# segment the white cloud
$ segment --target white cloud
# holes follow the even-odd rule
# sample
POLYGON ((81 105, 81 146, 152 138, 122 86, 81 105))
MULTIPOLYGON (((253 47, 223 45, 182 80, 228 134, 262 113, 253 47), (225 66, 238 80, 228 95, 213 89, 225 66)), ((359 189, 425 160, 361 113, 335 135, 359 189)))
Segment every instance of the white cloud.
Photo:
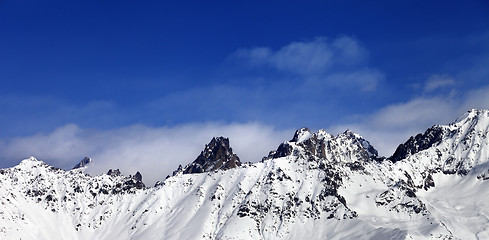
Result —
POLYGON ((134 125, 118 129, 101 131, 84 129, 72 124, 61 127, 48 134, 41 134, 0 141, 0 158, 18 161, 30 155, 58 167, 69 169, 85 156, 93 158, 94 162, 91 173, 98 174, 103 173, 110 169, 119 168, 125 174, 133 174, 137 171, 142 172, 145 183, 151 185, 158 180, 162 180, 181 164, 185 165, 193 161, 212 137, 217 136, 229 137, 231 146, 236 154, 244 161, 257 162, 271 150, 275 149, 281 142, 289 139, 293 133, 292 129, 281 131, 260 123, 230 124, 207 123, 203 124, 189 124, 172 127, 151 127, 140 125, 134 125))
POLYGON ((378 82, 383 76, 379 71, 372 69, 368 69, 365 63, 368 56, 368 51, 355 39, 347 36, 343 36, 335 39, 320 37, 307 41, 301 41, 293 42, 275 51, 267 47, 258 47, 247 49, 240 49, 233 54, 234 58, 244 61, 253 66, 267 66, 280 72, 297 75, 307 83, 325 83, 336 87, 343 86, 358 88, 363 91, 368 91, 375 90, 378 82))
POLYGON ((266 47, 257 47, 249 49, 240 49, 233 55, 238 58, 243 59, 254 65, 268 65, 283 71, 301 74, 302 75, 314 75, 321 74, 329 70, 333 65, 353 65, 362 62, 368 55, 366 50, 354 39, 349 37, 344 36, 332 40, 323 37, 319 37, 309 41, 293 42, 283 47, 276 51, 266 47))
POLYGON ((416 98, 404 103, 389 105, 374 114, 371 119, 372 123, 375 127, 388 129, 405 128, 416 128, 421 125, 428 125, 438 121, 445 121, 450 120, 453 116, 452 109, 453 100, 449 98, 435 97, 430 98, 416 98))
POLYGON ((424 91, 427 92, 431 92, 437 89, 442 88, 449 87, 455 85, 455 80, 451 77, 447 75, 431 75, 433 76, 429 77, 424 87, 424 91))
POLYGON ((293 42, 288 45, 283 47, 278 51, 271 55, 269 60, 272 65, 281 70, 293 72, 305 75, 316 74, 320 73, 328 69, 332 65, 335 54, 334 51, 324 38, 319 38, 309 42, 293 42))
POLYGON ((360 45, 356 39, 347 36, 343 36, 334 40, 331 45, 337 52, 336 56, 337 58, 336 60, 343 64, 350 65, 361 63, 363 61, 368 57, 368 51, 360 45))

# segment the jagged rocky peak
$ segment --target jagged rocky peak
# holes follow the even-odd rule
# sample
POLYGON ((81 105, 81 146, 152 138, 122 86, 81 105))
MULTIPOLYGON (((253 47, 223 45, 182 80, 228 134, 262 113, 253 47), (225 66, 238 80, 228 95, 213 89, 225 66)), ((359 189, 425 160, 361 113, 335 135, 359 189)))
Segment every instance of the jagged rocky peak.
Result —
MULTIPOLYGON (((114 170, 112 169, 108 169, 110 170, 106 173, 111 177, 116 178, 120 178, 124 179, 124 181, 122 185, 122 190, 126 191, 134 188, 137 189, 142 189, 146 187, 142 180, 143 179, 142 175, 138 170, 135 175, 123 176, 120 170, 118 169, 114 170)), ((115 191, 117 192, 121 189, 117 190, 115 191)))
POLYGON ((112 176, 120 176, 122 175, 119 169, 114 170, 110 169, 109 170, 107 173, 107 175, 112 176))
POLYGON ((387 159, 391 160, 392 162, 396 162, 406 158, 409 156, 421 151, 425 150, 441 142, 443 135, 444 131, 442 127, 436 125, 426 130, 423 134, 420 133, 415 136, 411 136, 405 143, 399 145, 392 156, 387 159))
POLYGON ((130 178, 131 180, 125 182, 126 187, 131 188, 141 189, 146 187, 142 180, 143 179, 142 175, 138 170, 135 175, 130 176, 130 178))
POLYGON ((482 139, 486 139, 489 131, 489 110, 483 110, 471 109, 455 121, 447 125, 435 125, 428 129, 424 133, 420 133, 415 136, 411 136, 405 143, 399 145, 392 156, 387 159, 396 162, 407 158, 410 156, 427 149, 435 147, 444 142, 448 139, 452 142, 456 142, 455 146, 463 146, 470 147, 471 143, 475 141, 474 138, 482 139))
POLYGON ((142 183, 142 175, 138 170, 134 176, 132 176, 133 179, 137 181, 141 181, 142 183))
POLYGON ((288 156, 296 152, 303 152, 307 155, 314 156, 321 159, 333 159, 339 161, 349 161, 364 160, 377 159, 378 154, 374 147, 366 140, 359 135, 348 130, 336 136, 331 135, 322 129, 313 133, 307 128, 301 128, 296 131, 292 140, 283 143, 274 151, 270 152, 268 157, 264 158, 264 160, 274 158, 278 158, 288 156), (294 151, 295 148, 299 151, 294 151))
POLYGON ((79 163, 72 168, 73 169, 78 169, 88 166, 92 161, 92 159, 88 157, 84 157, 79 163))
POLYGON ((210 172, 210 171, 231 169, 241 165, 240 159, 237 155, 233 153, 232 149, 229 143, 229 138, 219 137, 214 137, 197 158, 190 164, 181 170, 184 174, 210 172))

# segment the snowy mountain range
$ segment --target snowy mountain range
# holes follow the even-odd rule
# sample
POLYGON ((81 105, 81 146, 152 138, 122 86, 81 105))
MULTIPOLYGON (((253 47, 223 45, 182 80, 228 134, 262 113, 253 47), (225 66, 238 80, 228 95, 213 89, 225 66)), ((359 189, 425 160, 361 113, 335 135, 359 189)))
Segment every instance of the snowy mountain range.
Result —
POLYGON ((359 135, 350 131, 334 136, 322 130, 312 132, 306 128, 298 129, 291 140, 284 142, 258 163, 241 163, 238 156, 232 152, 229 139, 221 137, 213 139, 193 162, 174 171, 173 175, 151 187, 144 186, 140 172, 125 177, 117 170, 110 170, 107 174, 93 176, 83 173, 93 160, 86 158, 71 170, 65 171, 49 165, 32 157, 24 160, 14 167, 0 170, 0 239, 402 239, 489 239, 489 110, 471 110, 449 125, 435 125, 424 132, 412 137, 398 147, 393 155, 387 158, 379 156, 374 147, 359 135))

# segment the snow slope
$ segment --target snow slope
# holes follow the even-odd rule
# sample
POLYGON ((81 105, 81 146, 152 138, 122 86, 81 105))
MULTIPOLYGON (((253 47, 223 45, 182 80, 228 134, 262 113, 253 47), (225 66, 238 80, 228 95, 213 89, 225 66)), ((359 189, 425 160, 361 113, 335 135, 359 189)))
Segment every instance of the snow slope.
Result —
MULTIPOLYGON (((313 132, 305 128, 299 129, 291 140, 283 143, 259 163, 230 165, 224 169, 185 174, 182 169, 155 187, 143 187, 140 176, 102 175, 93 177, 84 173, 84 167, 66 171, 52 167, 32 157, 23 161, 16 167, 0 170, 0 239, 489 239, 489 202, 489 138, 489 110, 472 110, 451 124, 435 126, 401 144, 395 154, 387 159, 377 156, 377 151, 361 136, 350 131, 334 136, 323 131, 313 132)), ((226 153, 209 156, 226 156, 230 159, 238 158, 222 144, 209 144, 204 152, 226 153), (226 150, 213 151, 214 145, 226 150)), ((207 166, 203 158, 198 158, 200 166, 207 166)), ((227 162, 213 157, 212 162, 227 162)))

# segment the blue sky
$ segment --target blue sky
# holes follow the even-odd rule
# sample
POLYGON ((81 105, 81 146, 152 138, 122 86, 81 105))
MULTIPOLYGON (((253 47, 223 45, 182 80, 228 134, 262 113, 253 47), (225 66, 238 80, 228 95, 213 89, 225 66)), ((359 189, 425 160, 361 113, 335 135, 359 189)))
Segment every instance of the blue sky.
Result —
POLYGON ((305 126, 315 130, 323 127, 334 134, 349 128, 364 136, 385 155, 389 155, 398 143, 434 124, 451 122, 469 108, 489 108, 489 1, 378 1, 372 2, 344 1, 189 1, 147 1, 143 3, 131 1, 8 1, 0 1, 0 167, 10 166, 30 154, 66 169, 85 155, 98 157, 104 168, 114 163, 112 159, 126 159, 128 172, 134 170, 134 159, 161 159, 147 164, 159 164, 169 172, 176 164, 190 162, 212 135, 232 135, 242 153, 253 151, 246 160, 253 161, 292 136, 294 129, 305 126), (165 146, 153 145, 160 141, 161 145, 170 140, 181 143, 174 151, 188 153, 184 159, 165 153, 165 146), (189 129, 202 131, 201 137, 194 137, 189 129), (252 142, 264 146, 260 151, 254 151, 252 142), (173 135, 171 139, 151 134, 158 132, 163 135, 173 135), (147 139, 127 144, 128 139, 147 139), (127 154, 116 146, 123 146, 127 154))

